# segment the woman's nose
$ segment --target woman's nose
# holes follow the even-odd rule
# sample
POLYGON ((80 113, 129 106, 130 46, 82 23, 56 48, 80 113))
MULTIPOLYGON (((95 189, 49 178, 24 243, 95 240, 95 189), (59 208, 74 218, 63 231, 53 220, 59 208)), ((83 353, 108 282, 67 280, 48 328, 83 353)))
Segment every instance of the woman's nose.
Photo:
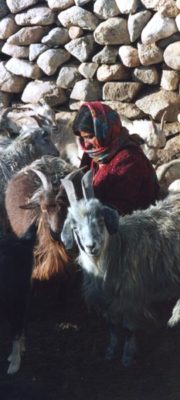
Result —
POLYGON ((91 139, 87 138, 84 138, 84 145, 86 149, 88 149, 92 148, 91 139))

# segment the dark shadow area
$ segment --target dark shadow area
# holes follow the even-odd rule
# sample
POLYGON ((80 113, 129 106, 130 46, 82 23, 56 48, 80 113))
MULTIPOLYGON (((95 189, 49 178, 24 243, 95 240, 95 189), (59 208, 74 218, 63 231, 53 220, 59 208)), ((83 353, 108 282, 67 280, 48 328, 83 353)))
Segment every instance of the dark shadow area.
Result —
POLYGON ((1 331, 0 356, 0 400, 7 400, 121 400, 179 400, 180 396, 180 327, 173 329, 162 328, 150 335, 139 332, 138 339, 140 353, 132 367, 127 369, 122 366, 120 360, 104 361, 104 352, 107 341, 107 330, 105 322, 93 314, 88 312, 82 298, 80 287, 80 272, 79 279, 67 280, 56 280, 45 283, 36 282, 34 285, 29 313, 29 321, 27 349, 23 359, 20 371, 14 376, 7 376, 6 371, 8 366, 7 357, 10 350, 11 342, 8 324, 0 317, 1 331))

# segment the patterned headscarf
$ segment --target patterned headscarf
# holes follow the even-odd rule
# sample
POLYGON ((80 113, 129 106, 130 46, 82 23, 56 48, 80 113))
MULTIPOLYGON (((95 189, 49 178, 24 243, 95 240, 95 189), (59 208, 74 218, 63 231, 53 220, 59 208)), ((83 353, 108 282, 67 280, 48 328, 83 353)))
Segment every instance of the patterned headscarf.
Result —
POLYGON ((120 149, 125 147, 125 145, 132 143, 132 141, 128 132, 126 129, 122 128, 121 120, 117 112, 106 105, 98 101, 94 102, 87 102, 83 103, 81 107, 86 107, 90 110, 93 122, 93 126, 94 134, 96 139, 95 143, 95 147, 92 149, 86 149, 83 145, 83 139, 81 140, 81 144, 83 151, 89 155, 96 162, 104 164, 113 158, 113 157, 120 149))

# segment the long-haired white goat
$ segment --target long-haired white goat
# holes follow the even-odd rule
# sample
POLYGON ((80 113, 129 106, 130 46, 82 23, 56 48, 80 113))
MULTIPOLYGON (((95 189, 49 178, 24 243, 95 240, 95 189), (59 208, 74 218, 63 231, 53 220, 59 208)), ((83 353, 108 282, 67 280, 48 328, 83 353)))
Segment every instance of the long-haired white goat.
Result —
MULTIPOLYGON (((77 201, 72 183, 65 179, 62 181, 70 201, 70 205, 61 235, 61 239, 67 249, 72 249, 74 238, 79 248, 79 262, 82 267, 84 279, 84 293, 86 302, 101 311, 109 323, 116 328, 119 324, 128 329, 131 333, 125 342, 122 359, 124 365, 130 364, 136 351, 135 332, 139 329, 144 329, 145 325, 157 319, 153 307, 154 303, 180 298, 180 195, 170 196, 145 210, 139 210, 121 218, 115 210, 104 205, 97 199, 93 197, 93 189, 90 183, 90 171, 82 179, 84 199, 77 201)), ((107 357, 111 357, 116 348, 117 340, 115 336, 111 335, 110 345, 107 350, 107 357)))

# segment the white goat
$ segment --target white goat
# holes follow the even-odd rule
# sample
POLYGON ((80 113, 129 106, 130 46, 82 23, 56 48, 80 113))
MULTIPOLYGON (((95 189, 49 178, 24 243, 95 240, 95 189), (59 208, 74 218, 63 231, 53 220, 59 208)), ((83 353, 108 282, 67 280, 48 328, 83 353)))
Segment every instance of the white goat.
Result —
POLYGON ((123 116, 121 116, 122 125, 126 127, 131 135, 135 133, 139 135, 144 141, 145 143, 141 146, 148 159, 153 163, 157 163, 157 153, 158 149, 162 148, 165 146, 166 142, 166 138, 164 130, 165 116, 166 112, 164 112, 162 116, 160 124, 157 125, 152 119, 151 121, 145 120, 136 120, 132 121, 123 116))
MULTIPOLYGON (((77 202, 71 181, 62 180, 71 204, 62 232, 61 238, 67 250, 72 248, 74 238, 78 246, 80 254, 78 260, 83 269, 85 298, 88 305, 92 305, 104 315, 109 323, 117 329, 118 325, 124 326, 132 333, 125 343, 122 360, 124 365, 129 365, 132 361, 136 349, 135 332, 139 329, 144 329, 148 324, 158 320, 153 307, 155 303, 180 298, 180 194, 176 196, 170 196, 145 210, 139 210, 120 218, 115 210, 103 205, 99 200, 93 198, 93 189, 91 184, 89 171, 82 179, 84 195, 84 199, 77 202)), ((111 357, 116 350, 117 340, 113 333, 107 353, 107 358, 111 357)))
POLYGON ((44 102, 40 102, 36 104, 31 104, 19 105, 17 104, 2 110, 0 114, 0 129, 3 134, 9 137, 9 136, 13 138, 24 131, 26 126, 27 128, 32 127, 37 128, 42 120, 51 122, 52 127, 55 126, 55 113, 49 105, 44 102))

